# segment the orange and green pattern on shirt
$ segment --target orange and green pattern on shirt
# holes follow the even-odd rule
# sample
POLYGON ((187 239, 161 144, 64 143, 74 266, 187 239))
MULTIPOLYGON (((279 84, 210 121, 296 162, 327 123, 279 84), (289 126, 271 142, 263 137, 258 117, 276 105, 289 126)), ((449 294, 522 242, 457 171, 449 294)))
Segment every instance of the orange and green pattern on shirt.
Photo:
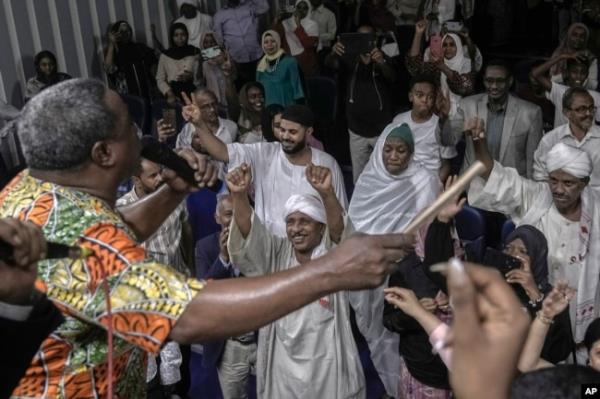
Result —
POLYGON ((115 395, 120 398, 145 398, 146 352, 156 353, 167 339, 174 324, 187 305, 203 286, 202 282, 186 278, 169 267, 147 258, 144 250, 137 242, 134 235, 111 207, 101 200, 85 193, 35 179, 26 171, 0 193, 0 217, 14 217, 32 222, 42 227, 47 240, 70 245, 78 245, 93 249, 94 255, 82 260, 59 259, 38 262, 38 288, 42 288, 65 315, 65 322, 45 340, 13 396, 33 398, 51 397, 64 398, 76 397, 89 398, 106 396, 108 383, 107 362, 107 330, 109 319, 106 306, 105 281, 108 287, 112 312, 112 324, 115 336, 113 349, 114 357, 113 382, 115 395))

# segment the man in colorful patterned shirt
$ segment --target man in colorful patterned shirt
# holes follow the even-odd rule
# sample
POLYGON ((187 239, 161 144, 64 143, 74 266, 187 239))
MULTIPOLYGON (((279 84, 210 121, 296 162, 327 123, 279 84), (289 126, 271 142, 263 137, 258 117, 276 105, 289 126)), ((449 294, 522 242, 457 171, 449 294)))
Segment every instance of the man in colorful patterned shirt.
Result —
MULTIPOLYGON (((13 393, 13 397, 41 398, 52 397, 76 398, 107 397, 113 388, 115 398, 145 398, 145 366, 147 353, 156 354, 167 339, 188 343, 232 336, 253 330, 329 293, 343 289, 359 289, 380 285, 396 260, 404 256, 411 246, 410 239, 401 235, 353 237, 325 256, 294 269, 262 277, 211 282, 207 285, 203 282, 190 279, 147 257, 145 251, 138 243, 150 236, 192 188, 168 170, 164 172, 167 185, 137 205, 117 211, 114 207, 118 185, 130 176, 139 162, 140 144, 126 107, 118 94, 105 88, 101 82, 88 79, 75 79, 53 86, 31 100, 22 111, 16 126, 28 168, 0 192, 0 217, 16 217, 39 225, 49 241, 90 248, 94 255, 80 260, 48 260, 39 262, 37 288, 46 294, 63 313, 65 320, 44 342, 19 385, 13 393)), ((183 152, 184 156, 195 170, 200 187, 215 181, 215 170, 202 156, 183 152)))

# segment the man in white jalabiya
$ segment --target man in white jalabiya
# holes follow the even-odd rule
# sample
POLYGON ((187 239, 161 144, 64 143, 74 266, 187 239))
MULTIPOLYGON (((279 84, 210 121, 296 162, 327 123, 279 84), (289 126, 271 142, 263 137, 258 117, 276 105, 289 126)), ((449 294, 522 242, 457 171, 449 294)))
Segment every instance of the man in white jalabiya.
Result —
MULTIPOLYGON (((411 129, 407 123, 383 132, 379 138, 369 161, 357 182, 349 208, 349 216, 356 230, 367 234, 390 232, 402 232, 418 212, 432 203, 440 192, 441 186, 437 172, 424 167, 413 159, 415 145, 411 129)), ((367 342, 371 353, 371 358, 388 394, 398 398, 397 386, 401 363, 399 352, 399 335, 391 332, 383 327, 384 287, 388 286, 387 281, 376 289, 350 293, 350 302, 356 313, 356 323, 367 342)), ((416 246, 417 255, 423 257, 423 247, 416 246)), ((425 238, 426 226, 417 235, 425 238)))
MULTIPOLYGON (((578 345, 583 341, 586 328, 599 314, 600 299, 598 289, 600 270, 600 194, 588 185, 592 171, 592 163, 588 154, 582 150, 559 142, 548 153, 545 166, 549 176, 548 182, 536 182, 519 176, 515 169, 504 167, 492 159, 487 148, 482 120, 468 120, 464 129, 473 139, 476 157, 486 165, 487 170, 482 177, 473 181, 468 193, 468 200, 472 206, 509 215, 516 225, 528 224, 537 228, 546 236, 548 243, 549 282, 554 285, 560 278, 568 281, 569 285, 577 290, 576 299, 570 303, 570 315, 575 341, 578 345)), ((578 351, 578 357, 585 356, 584 351, 578 351)))
MULTIPOLYGON (((322 298, 276 321, 260 330, 257 353, 257 389, 259 398, 326 398, 331 399, 366 398, 365 380, 357 348, 351 331, 348 298, 348 292, 339 292, 322 298)), ((309 164, 306 168, 306 181, 318 192, 318 196, 307 194, 293 195, 288 198, 280 217, 285 223, 287 238, 279 237, 269 232, 250 206, 248 195, 252 174, 250 167, 245 163, 227 174, 227 183, 233 200, 234 216, 230 226, 228 249, 231 260, 245 276, 259 276, 289 269, 324 255, 342 239, 347 218, 332 186, 333 177, 330 169, 309 164)))
POLYGON ((176 3, 181 16, 175 22, 183 23, 187 28, 189 34, 188 43, 189 44, 198 48, 203 48, 201 45, 201 40, 206 32, 212 31, 213 25, 212 17, 206 14, 201 13, 198 8, 199 4, 199 0, 177 0, 176 3))
POLYGON ((289 106, 283 111, 280 127, 280 142, 245 144, 235 143, 226 145, 212 134, 208 134, 201 128, 200 111, 192 102, 184 107, 184 116, 197 127, 196 134, 203 148, 215 159, 229 164, 230 170, 244 163, 251 165, 253 176, 252 186, 254 190, 255 212, 269 231, 281 237, 285 237, 286 233, 285 223, 281 216, 287 199, 294 194, 306 194, 319 195, 304 177, 306 167, 310 164, 327 167, 332 172, 332 185, 338 199, 343 208, 347 209, 347 201, 342 173, 335 159, 328 154, 307 145, 307 140, 313 131, 314 116, 308 107, 300 105, 289 106))

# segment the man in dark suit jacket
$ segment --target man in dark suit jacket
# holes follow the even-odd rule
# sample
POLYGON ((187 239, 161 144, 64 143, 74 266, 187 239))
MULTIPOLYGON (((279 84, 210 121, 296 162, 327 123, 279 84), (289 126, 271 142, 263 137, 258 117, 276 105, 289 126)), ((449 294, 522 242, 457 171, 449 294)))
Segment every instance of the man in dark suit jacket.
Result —
POLYGON ((14 261, 0 258, 0 352, 2 356, 0 362, 0 398, 8 398, 30 364, 33 357, 46 337, 62 323, 63 319, 61 313, 45 296, 34 290, 34 285, 37 275, 37 262, 46 251, 46 244, 40 229, 29 223, 23 223, 13 219, 0 219, 0 241, 10 244, 13 248, 13 255, 14 261))
MULTIPOLYGON (((203 345, 203 367, 217 367, 220 384, 224 399, 233 398, 246 398, 248 378, 253 363, 256 356, 256 333, 249 333, 223 341, 212 341, 203 345)), ((198 241, 195 249, 196 277, 204 280, 243 277, 235 266, 231 264, 227 248, 227 242, 229 231, 229 227, 233 214, 232 200, 228 194, 218 195, 215 217, 216 221, 221 227, 221 231, 217 232, 198 241)))

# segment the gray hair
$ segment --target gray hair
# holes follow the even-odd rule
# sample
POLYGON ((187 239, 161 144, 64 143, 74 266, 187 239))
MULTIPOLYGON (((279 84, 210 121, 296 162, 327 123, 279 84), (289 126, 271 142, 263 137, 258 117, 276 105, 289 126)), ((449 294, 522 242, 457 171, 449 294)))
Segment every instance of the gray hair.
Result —
POLYGON ((107 89, 100 80, 79 78, 62 82, 46 89, 34 97, 27 103, 18 119, 18 132, 24 156, 29 167, 40 170, 63 170, 76 169, 88 161, 94 143, 114 137, 115 115, 107 106, 104 99, 107 89))

